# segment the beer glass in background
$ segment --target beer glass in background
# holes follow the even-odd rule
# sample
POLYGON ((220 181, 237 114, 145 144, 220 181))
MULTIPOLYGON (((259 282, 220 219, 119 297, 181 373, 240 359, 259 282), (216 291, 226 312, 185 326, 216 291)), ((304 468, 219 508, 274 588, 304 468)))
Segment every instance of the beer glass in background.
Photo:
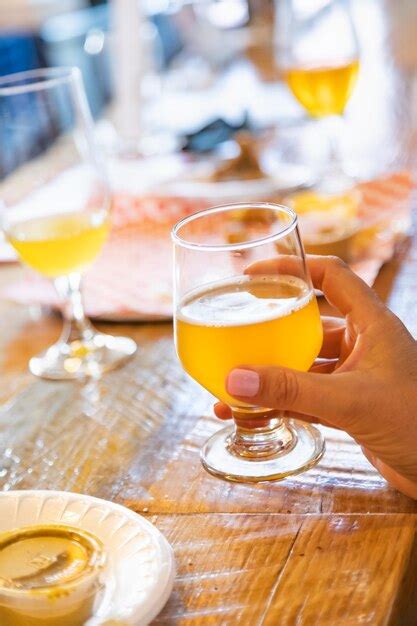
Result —
POLYGON ((344 112, 357 80, 359 69, 359 46, 348 0, 329 0, 325 2, 313 0, 276 0, 276 60, 293 95, 312 118, 321 119, 330 143, 330 160, 327 170, 324 174, 326 187, 330 189, 348 186, 352 182, 344 171, 340 153, 340 136, 344 112))
POLYGON ((100 252, 109 232, 110 193, 99 159, 93 136, 93 127, 79 70, 75 68, 50 68, 12 75, 0 78, 0 125, 7 137, 9 164, 8 173, 0 183, 0 221, 6 237, 25 264, 52 280, 63 302, 64 327, 60 339, 43 353, 31 359, 29 365, 33 374, 46 378, 62 380, 97 375, 120 364, 135 352, 136 344, 131 338, 110 336, 96 331, 85 317, 80 292, 81 275, 100 252))
POLYGON ((228 394, 225 388, 226 378, 231 369, 241 366, 282 366, 307 371, 319 353, 322 342, 322 327, 318 307, 306 265, 295 213, 287 207, 266 203, 254 204, 232 204, 202 211, 180 221, 173 230, 175 274, 174 283, 174 316, 176 349, 184 370, 217 398, 231 406, 235 423, 219 431, 208 440, 202 451, 202 463, 209 472, 226 479, 242 482, 276 480, 302 471, 314 465, 323 454, 324 443, 318 430, 302 421, 281 418, 276 411, 237 401, 228 394), (275 259, 267 271, 253 263, 275 259))

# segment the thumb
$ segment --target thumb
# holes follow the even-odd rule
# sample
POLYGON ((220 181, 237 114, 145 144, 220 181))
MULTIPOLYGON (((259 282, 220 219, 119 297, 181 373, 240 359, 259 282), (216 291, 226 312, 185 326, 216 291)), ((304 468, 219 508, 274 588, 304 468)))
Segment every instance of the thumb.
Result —
POLYGON ((327 421, 336 426, 345 427, 350 419, 355 417, 355 410, 354 403, 360 395, 356 388, 357 382, 350 373, 321 374, 276 367, 246 367, 232 370, 229 374, 226 381, 226 388, 229 394, 242 401, 259 406, 307 414, 327 421))

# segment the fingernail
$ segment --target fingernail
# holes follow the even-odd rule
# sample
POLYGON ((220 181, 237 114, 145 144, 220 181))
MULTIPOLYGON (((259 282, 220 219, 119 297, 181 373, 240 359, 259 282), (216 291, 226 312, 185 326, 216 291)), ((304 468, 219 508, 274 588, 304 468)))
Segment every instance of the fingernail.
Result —
POLYGON ((233 369, 227 377, 226 386, 228 393, 235 396, 240 396, 253 397, 258 393, 260 385, 260 379, 258 373, 254 371, 241 369, 233 369))

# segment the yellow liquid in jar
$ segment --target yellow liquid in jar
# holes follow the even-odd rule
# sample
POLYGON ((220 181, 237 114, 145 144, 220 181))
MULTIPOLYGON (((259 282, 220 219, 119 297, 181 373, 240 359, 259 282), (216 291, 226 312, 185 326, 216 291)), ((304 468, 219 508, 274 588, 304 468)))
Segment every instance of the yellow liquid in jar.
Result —
POLYGON ((350 62, 336 66, 320 67, 295 67, 288 70, 286 74, 287 83, 295 97, 311 116, 318 117, 342 114, 350 97, 358 76, 359 66, 359 61, 355 60, 350 62))
POLYGON ((45 525, 17 529, 0 535, 0 626, 82 626, 92 614, 96 594, 99 588, 98 576, 105 562, 105 556, 101 542, 83 530, 61 525, 45 525))
POLYGON ((90 212, 84 211, 39 217, 16 223, 6 233, 8 240, 18 253, 22 261, 45 276, 56 277, 82 271, 92 263, 100 251, 108 235, 109 229, 109 220, 106 212, 90 212))
POLYGON ((233 399, 225 390, 225 380, 231 369, 241 365, 283 366, 307 372, 318 354, 322 343, 322 328, 319 311, 314 293, 301 279, 291 276, 242 278, 230 283, 222 283, 183 301, 177 312, 175 326, 177 352, 184 369, 198 382, 219 399, 234 406, 248 406, 233 399))

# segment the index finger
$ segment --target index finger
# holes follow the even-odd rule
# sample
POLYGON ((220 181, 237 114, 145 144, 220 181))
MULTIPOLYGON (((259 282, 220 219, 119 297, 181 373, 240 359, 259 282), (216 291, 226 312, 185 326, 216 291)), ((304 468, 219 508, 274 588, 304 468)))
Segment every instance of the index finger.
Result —
MULTIPOLYGON (((306 259, 314 287, 321 290, 330 304, 334 306, 345 316, 350 315, 351 319, 357 326, 362 327, 378 319, 387 308, 366 283, 360 278, 341 260, 337 257, 308 255, 306 259)), ((284 272, 300 274, 300 258, 288 255, 284 255, 273 259, 257 262, 247 268, 245 273, 252 274, 275 274, 284 272)))
POLYGON ((340 318, 321 316, 323 331, 323 343, 318 357, 327 358, 339 358, 341 351, 341 346, 346 330, 346 323, 344 319, 340 318))

